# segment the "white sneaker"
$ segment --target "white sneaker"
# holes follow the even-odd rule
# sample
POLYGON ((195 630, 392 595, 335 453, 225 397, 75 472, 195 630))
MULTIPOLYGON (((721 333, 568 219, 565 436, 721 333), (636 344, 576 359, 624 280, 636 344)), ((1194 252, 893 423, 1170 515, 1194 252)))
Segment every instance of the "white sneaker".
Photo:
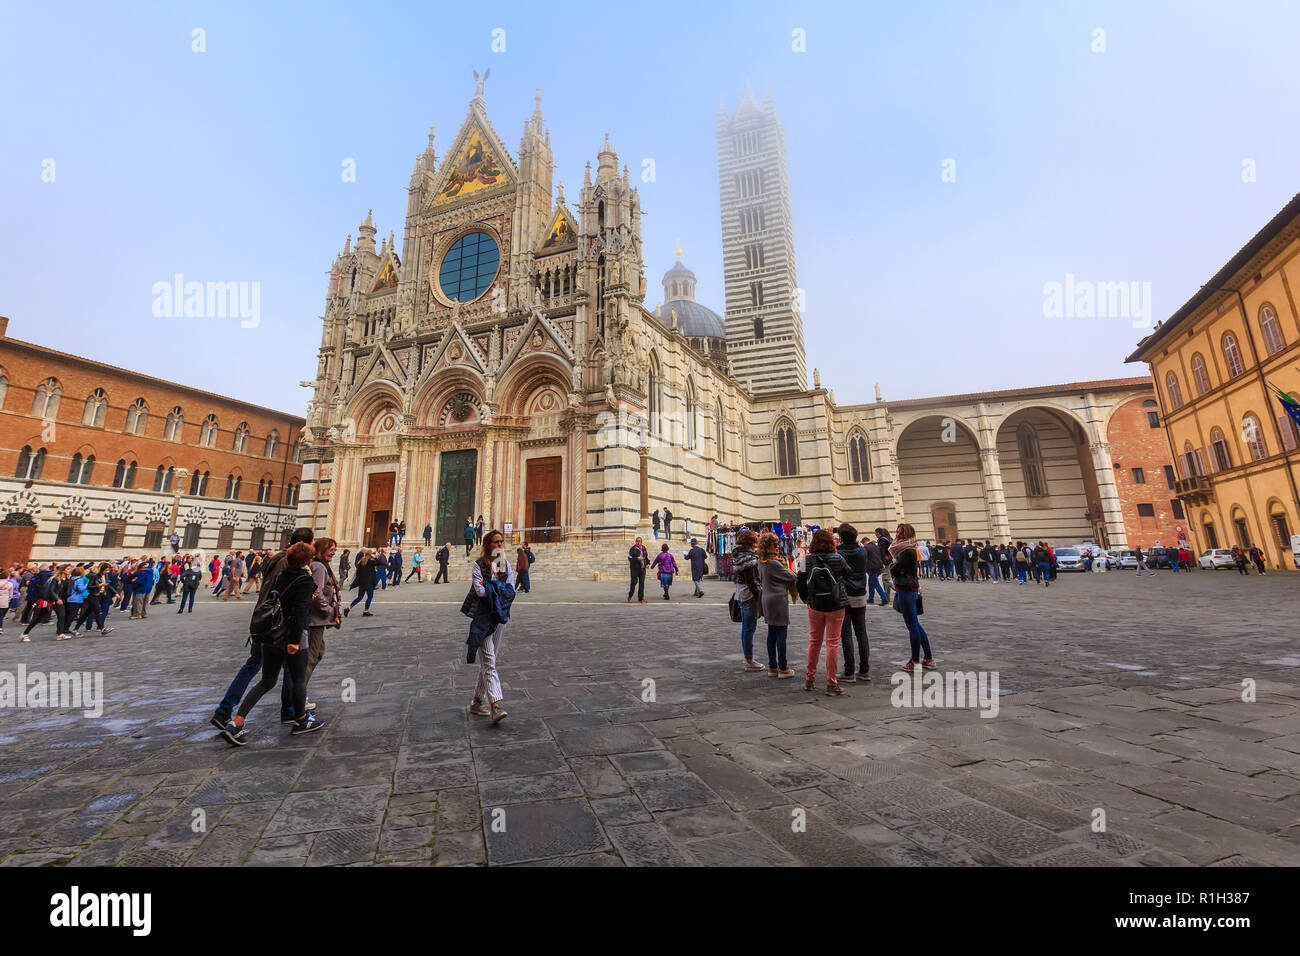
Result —
POLYGON ((21 638, 21 642, 27 643, 31 641, 30 637, 27 635, 23 635, 21 638))
POLYGON ((56 636, 56 641, 62 641, 71 639, 69 635, 65 634, 60 634, 56 636))

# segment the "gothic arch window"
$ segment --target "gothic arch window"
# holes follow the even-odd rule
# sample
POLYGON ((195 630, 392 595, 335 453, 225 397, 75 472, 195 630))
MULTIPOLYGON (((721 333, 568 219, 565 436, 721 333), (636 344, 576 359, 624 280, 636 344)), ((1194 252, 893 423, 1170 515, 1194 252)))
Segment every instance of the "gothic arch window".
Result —
POLYGON ((1276 311, 1270 304, 1266 304, 1260 308, 1259 319, 1261 330, 1268 355, 1273 355, 1285 347, 1285 343, 1276 311))
POLYGON ((1031 422, 1023 422, 1017 427, 1016 437, 1025 487, 1026 496, 1030 498, 1043 498, 1048 496, 1048 489, 1039 441, 1036 430, 1031 422))
POLYGON ((125 432, 137 435, 144 435, 148 417, 148 410, 144 399, 140 397, 134 401, 127 411, 125 432))
POLYGON ((68 478, 68 483, 77 484, 90 484, 92 472, 95 461, 94 454, 84 458, 79 452, 73 455, 68 478))
POLYGON ((44 419, 56 417, 62 394, 61 386, 56 378, 50 377, 36 387, 31 415, 44 419))
POLYGON ((237 453, 246 453, 249 430, 247 422, 241 422, 234 434, 232 449, 237 453))
POLYGON ((693 383, 688 381, 687 387, 685 417, 686 447, 692 450, 696 448, 698 438, 696 417, 697 413, 695 391, 693 383))
POLYGON ((4 402, 7 395, 8 380, 7 375, 3 367, 0 367, 0 408, 3 408, 4 402))
POLYGON ((132 461, 128 464, 123 458, 117 462, 113 482, 113 488, 130 489, 134 486, 137 465, 137 461, 132 461))
POLYGON ((799 467, 796 430, 792 422, 784 418, 777 426, 774 432, 774 447, 777 476, 794 476, 799 474, 799 467))
POLYGON ((300 486, 297 483, 291 482, 285 486, 283 497, 283 503, 287 506, 298 506, 300 486))
POLYGON ((662 421, 662 387, 659 363, 656 356, 652 356, 648 377, 648 406, 649 430, 651 435, 656 436, 661 435, 662 421))
POLYGON ((1179 384, 1175 373, 1171 371, 1167 374, 1166 381, 1167 389, 1172 409, 1177 409, 1181 407, 1183 403, 1179 384))
POLYGON ((165 425, 164 434, 164 439, 170 441, 181 442, 183 434, 184 419, 182 410, 180 406, 175 406, 168 414, 165 425))
POLYGON ((269 503, 271 496, 273 484, 269 478, 264 478, 259 481, 257 502, 262 504, 269 503))
POLYGON ((1216 427, 1211 430, 1210 439, 1211 460, 1217 471, 1227 470, 1232 467, 1230 452, 1224 433, 1220 428, 1216 427))
POLYGON ((1244 365, 1239 347, 1234 335, 1230 333, 1223 335, 1222 346, 1230 378, 1234 378, 1244 373, 1244 365))
POLYGON ((89 427, 103 427, 108 404, 104 388, 97 388, 86 400, 83 414, 82 425, 89 427))
POLYGON ((171 492, 174 478, 174 467, 159 465, 156 471, 153 491, 158 492, 171 492))
POLYGON ((200 436, 200 445, 207 447, 214 447, 217 435, 219 430, 218 421, 215 414, 209 414, 205 419, 201 425, 200 436))
POLYGON ((278 436, 278 430, 273 429, 266 438, 265 443, 264 457, 269 458, 274 458, 278 450, 279 437, 278 436))
POLYGON ((1268 456, 1268 451, 1262 427, 1258 418, 1253 414, 1249 414, 1243 419, 1242 428, 1242 436, 1252 459, 1258 461, 1268 456))
POLYGON ((862 432, 855 430, 849 437, 847 449, 850 481, 855 483, 871 481, 871 473, 867 440, 862 432))
POLYGON ((21 479, 34 481, 40 479, 47 450, 43 447, 34 453, 30 446, 24 446, 19 455, 15 477, 21 479))
POLYGON ((304 450, 304 441, 302 436, 299 437, 294 445, 292 460, 294 464, 301 464, 304 450))
POLYGON ((723 406, 720 396, 716 401, 715 420, 715 443, 716 457, 719 463, 724 462, 725 450, 725 422, 723 406))
POLYGON ((1191 365, 1194 383, 1197 391, 1198 396, 1203 395, 1210 390, 1210 386, 1206 364, 1200 353, 1196 353, 1192 356, 1191 365))

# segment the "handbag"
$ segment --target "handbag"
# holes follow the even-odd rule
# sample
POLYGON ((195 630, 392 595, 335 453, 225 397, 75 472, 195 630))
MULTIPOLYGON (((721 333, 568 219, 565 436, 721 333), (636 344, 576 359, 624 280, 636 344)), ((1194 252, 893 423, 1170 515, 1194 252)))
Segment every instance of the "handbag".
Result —
POLYGON ((734 594, 729 598, 728 605, 730 620, 734 623, 740 623, 742 620, 740 605, 734 594))

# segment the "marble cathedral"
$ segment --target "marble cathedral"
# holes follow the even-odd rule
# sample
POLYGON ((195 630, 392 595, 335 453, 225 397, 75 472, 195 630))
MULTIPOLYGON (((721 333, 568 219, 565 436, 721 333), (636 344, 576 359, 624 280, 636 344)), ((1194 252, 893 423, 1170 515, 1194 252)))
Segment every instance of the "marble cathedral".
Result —
POLYGON ((539 96, 513 156, 488 119, 481 78, 458 134, 439 160, 432 131, 411 175, 401 248, 392 233, 376 247, 377 229, 369 214, 331 266, 317 371, 309 410, 298 519, 349 547, 382 545, 390 522, 404 519, 413 537, 431 522, 438 541, 459 542, 467 516, 483 515, 489 526, 622 538, 645 526, 650 509, 666 506, 698 528, 716 513, 724 521, 789 519, 811 525, 846 519, 868 528, 906 518, 930 536, 1125 541, 1125 520, 1117 491, 1110 422, 1119 407, 1152 398, 1149 379, 1127 379, 889 403, 840 406, 818 378, 807 388, 783 135, 770 94, 760 103, 748 89, 734 115, 719 107, 717 128, 726 296, 725 318, 695 300, 695 275, 679 260, 662 278, 662 304, 648 309, 641 231, 641 200, 607 136, 572 200, 552 177, 552 151, 539 96))

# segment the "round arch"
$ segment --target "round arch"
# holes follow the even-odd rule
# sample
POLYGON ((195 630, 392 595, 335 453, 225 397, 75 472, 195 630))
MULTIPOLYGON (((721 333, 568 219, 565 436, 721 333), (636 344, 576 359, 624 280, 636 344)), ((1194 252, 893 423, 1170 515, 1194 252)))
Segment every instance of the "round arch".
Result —
POLYGON ((441 370, 423 386, 414 403, 415 414, 414 419, 418 426, 437 427, 441 411, 452 397, 462 392, 470 394, 479 405, 483 404, 487 384, 477 371, 467 366, 455 366, 441 370))
POLYGON ((548 353, 533 355, 512 367, 498 389, 498 407, 503 413, 513 416, 522 416, 528 414, 528 403, 540 390, 548 386, 554 388, 559 394, 561 401, 565 401, 571 386, 571 372, 567 365, 557 356, 548 353))

